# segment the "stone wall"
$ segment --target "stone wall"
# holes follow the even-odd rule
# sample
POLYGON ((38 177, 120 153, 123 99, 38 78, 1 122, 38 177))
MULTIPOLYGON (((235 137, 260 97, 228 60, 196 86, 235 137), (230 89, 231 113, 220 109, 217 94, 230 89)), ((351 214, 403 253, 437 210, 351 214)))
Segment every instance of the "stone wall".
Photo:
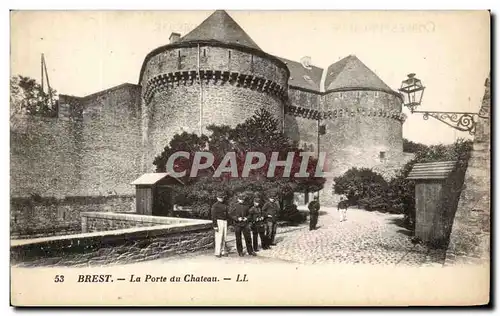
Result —
POLYGON ((11 150, 10 154, 11 172, 11 195, 15 197, 24 197, 34 194, 42 196, 62 198, 68 196, 119 194, 133 194, 135 188, 128 184, 141 174, 141 139, 140 86, 125 84, 82 98, 59 95, 60 112, 58 118, 45 118, 27 116, 14 118, 11 123, 11 150))
POLYGON ((67 195, 78 195, 78 170, 77 166, 79 160, 77 139, 76 135, 80 126, 77 122, 60 120, 56 118, 47 118, 28 116, 19 116, 11 119, 10 142, 10 195, 16 197, 32 194, 60 197, 67 195))
POLYGON ((214 234, 210 221, 186 219, 180 224, 133 228, 103 232, 98 232, 75 235, 35 239, 35 240, 11 242, 11 264, 21 266, 83 266, 121 264, 156 259, 189 252, 194 252, 213 248, 214 234))
POLYGON ((80 145, 81 161, 80 167, 81 180, 80 195, 104 195, 110 192, 117 194, 134 194, 135 188, 130 183, 141 175, 142 143, 141 139, 140 86, 125 84, 106 91, 85 97, 82 103, 83 107, 83 126, 80 145))
POLYGON ((126 212, 133 210, 133 202, 134 186, 129 184, 141 174, 142 150, 140 100, 141 86, 125 84, 83 98, 64 95, 59 95, 59 112, 57 118, 47 118, 28 116, 16 117, 11 120, 11 150, 10 154, 11 186, 11 233, 13 238, 20 238, 79 232, 80 226, 80 212, 92 210, 126 212))
POLYGON ((54 198, 11 198, 10 207, 10 234, 12 239, 29 238, 58 235, 75 234, 81 232, 81 213, 86 212, 110 212, 131 213, 135 212, 135 196, 110 196, 104 197, 74 196, 60 199, 54 198))
POLYGON ((491 105, 490 82, 489 77, 486 83, 486 90, 483 99, 473 144, 473 148, 466 172, 463 191, 462 191, 454 219, 448 249, 446 255, 446 264, 467 263, 489 263, 490 258, 491 224, 491 171, 490 167, 491 163, 490 151, 491 133, 490 111, 491 105))
POLYGON ((126 214, 102 212, 83 212, 81 215, 81 233, 104 231, 117 230, 136 227, 146 227, 162 225, 169 225, 183 223, 183 219, 178 218, 155 216, 151 216, 135 214, 126 214))

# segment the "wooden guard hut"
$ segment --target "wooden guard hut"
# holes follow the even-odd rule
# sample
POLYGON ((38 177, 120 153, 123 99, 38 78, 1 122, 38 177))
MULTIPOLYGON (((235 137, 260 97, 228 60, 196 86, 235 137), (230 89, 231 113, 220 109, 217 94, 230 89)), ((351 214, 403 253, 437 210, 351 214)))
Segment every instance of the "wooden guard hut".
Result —
POLYGON ((447 247, 453 221, 462 187, 465 170, 457 168, 457 161, 442 161, 444 162, 422 163, 415 164, 412 169, 407 178, 415 181, 415 206, 416 210, 415 236, 419 238, 424 242, 437 248, 447 247))
POLYGON ((181 180, 174 177, 170 177, 168 173, 146 173, 131 183, 131 184, 136 186, 136 213, 138 214, 158 216, 170 216, 173 210, 172 191, 172 186, 177 185, 185 185, 181 180))

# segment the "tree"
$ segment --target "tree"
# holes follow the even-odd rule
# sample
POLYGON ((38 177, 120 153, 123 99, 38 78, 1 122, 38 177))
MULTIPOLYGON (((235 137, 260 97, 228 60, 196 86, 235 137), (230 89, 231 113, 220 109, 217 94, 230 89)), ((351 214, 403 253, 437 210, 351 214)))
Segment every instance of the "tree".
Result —
MULTIPOLYGON (((179 188, 179 196, 183 196, 183 200, 193 203, 200 201, 210 202, 216 191, 224 190, 231 196, 237 193, 249 191, 267 193, 274 190, 281 192, 290 187, 297 191, 306 191, 312 192, 320 190, 325 182, 324 178, 315 176, 317 160, 310 158, 306 169, 310 177, 299 178, 293 175, 299 171, 302 161, 300 155, 301 151, 293 142, 288 139, 282 130, 278 120, 274 118, 270 112, 260 109, 251 117, 235 127, 214 125, 208 126, 209 136, 184 133, 176 135, 160 155, 153 162, 156 167, 157 172, 164 172, 169 156, 178 151, 186 151, 191 153, 190 159, 176 158, 176 171, 186 170, 188 175, 190 172, 192 159, 196 151, 208 151, 214 155, 213 168, 206 170, 196 178, 185 179, 185 183, 190 183, 184 188, 179 188), (294 152, 294 158, 291 168, 290 177, 283 176, 285 167, 277 167, 273 177, 266 177, 273 152, 278 152, 278 160, 286 160, 288 153, 294 152), (220 165, 225 155, 230 152, 235 153, 238 173, 238 177, 234 178, 228 173, 224 173, 219 177, 213 177, 214 172, 220 165), (263 166, 250 171, 248 177, 242 177, 244 164, 250 152, 259 152, 265 155, 265 162, 263 166)), ((254 157, 253 163, 258 158, 254 157)))
POLYGON ((16 115, 21 114, 26 114, 49 117, 55 117, 57 114, 57 103, 53 100, 57 94, 56 90, 51 89, 50 93, 43 91, 41 86, 36 80, 29 77, 19 75, 11 78, 10 81, 10 106, 11 104, 10 112, 11 118, 16 115))
POLYGON ((196 152, 204 152, 208 147, 209 138, 204 135, 198 136, 197 134, 184 132, 183 133, 174 135, 172 139, 161 154, 154 159, 153 163, 156 167, 156 172, 166 172, 166 165, 169 157, 173 154, 180 151, 188 152, 191 156, 188 158, 180 157, 176 159, 173 169, 177 172, 181 172, 187 170, 186 174, 183 178, 184 183, 188 183, 192 180, 189 176, 189 172, 191 169, 194 156, 196 152))
POLYGON ((405 138, 403 138, 403 152, 410 153, 416 153, 420 152, 425 151, 428 149, 428 146, 424 144, 414 142, 409 140, 405 138))

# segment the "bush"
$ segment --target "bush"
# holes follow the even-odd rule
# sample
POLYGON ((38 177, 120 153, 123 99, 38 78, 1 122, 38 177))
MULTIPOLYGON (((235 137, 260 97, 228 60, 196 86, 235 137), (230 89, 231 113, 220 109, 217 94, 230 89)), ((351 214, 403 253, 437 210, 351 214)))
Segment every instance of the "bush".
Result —
POLYGON ((373 197, 367 197, 363 198, 358 201, 358 205, 359 207, 369 211, 377 211, 386 212, 391 210, 392 206, 390 202, 386 197, 387 196, 377 196, 373 197))
POLYGON ((458 139, 454 144, 448 145, 436 145, 428 146, 411 142, 406 142, 408 147, 415 152, 415 158, 409 162, 397 173, 396 177, 387 182, 381 175, 369 169, 363 168, 359 169, 355 168, 350 169, 343 175, 334 179, 334 190, 336 194, 343 194, 347 196, 350 205, 356 205, 369 211, 381 211, 395 213, 404 214, 405 223, 409 229, 414 229, 416 212, 415 207, 415 182, 406 178, 416 163, 420 163, 444 161, 457 161, 458 168, 464 170, 467 166, 472 148, 472 143, 470 140, 458 139))
POLYGON ((293 226, 298 225, 306 221, 306 216, 300 212, 295 204, 291 204, 284 208, 280 214, 279 219, 283 221, 285 221, 289 224, 293 226))
POLYGON ((355 168, 351 168, 342 176, 334 178, 334 193, 339 194, 346 195, 349 205, 357 205, 361 199, 373 198, 379 196, 384 195, 384 193, 387 189, 388 184, 381 175, 367 168, 363 168, 359 169, 355 168))
POLYGON ((211 205, 206 203, 196 203, 191 206, 193 217, 194 218, 200 219, 204 219, 208 220, 211 219, 211 205))

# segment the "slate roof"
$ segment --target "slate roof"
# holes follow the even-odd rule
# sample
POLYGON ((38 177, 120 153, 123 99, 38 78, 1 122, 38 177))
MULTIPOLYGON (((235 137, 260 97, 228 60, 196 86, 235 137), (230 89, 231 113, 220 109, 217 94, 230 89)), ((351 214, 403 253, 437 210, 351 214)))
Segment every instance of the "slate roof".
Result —
POLYGON ((445 162, 422 163, 415 164, 412 169, 407 178, 408 179, 446 179, 454 169, 456 165, 456 161, 443 161, 445 162))
POLYGON ((281 57, 277 57, 285 63, 290 71, 290 77, 288 83, 289 85, 297 87, 315 91, 320 92, 322 73, 323 73, 323 69, 315 66, 311 66, 310 69, 305 68, 302 63, 286 59, 281 57))
MULTIPOLYGON (((286 64, 290 72, 290 77, 288 83, 290 86, 309 90, 317 92, 327 92, 333 90, 366 89, 370 89, 384 91, 391 93, 396 93, 354 55, 350 55, 324 69, 312 65, 309 70, 303 66, 301 62, 294 61, 272 55, 286 64)), ((179 43, 214 42, 250 48, 261 52, 267 55, 250 37, 226 11, 222 10, 217 10, 210 15, 198 26, 174 44, 179 43)), ((164 49, 173 44, 168 44, 150 52, 143 63, 139 80, 141 82, 143 73, 147 60, 161 49, 164 49)))
POLYGON ((213 13, 198 26, 179 40, 179 42, 208 41, 212 40, 223 43, 240 45, 260 50, 260 48, 246 33, 224 10, 218 10, 213 13))
POLYGON ((349 55, 328 67, 325 82, 325 91, 339 89, 360 88, 364 88, 389 91, 394 91, 386 84, 371 70, 354 55, 349 55))

